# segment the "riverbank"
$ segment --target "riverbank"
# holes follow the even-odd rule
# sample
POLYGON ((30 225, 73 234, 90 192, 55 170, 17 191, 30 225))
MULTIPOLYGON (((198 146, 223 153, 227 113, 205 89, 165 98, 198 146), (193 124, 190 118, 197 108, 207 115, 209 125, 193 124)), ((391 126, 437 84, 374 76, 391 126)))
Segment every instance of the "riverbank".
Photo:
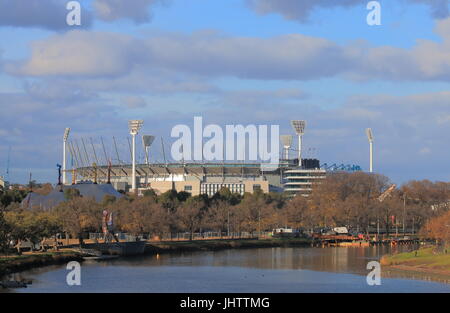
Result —
POLYGON ((209 251, 215 251, 227 249, 239 249, 260 248, 283 247, 307 247, 311 246, 312 240, 305 238, 272 238, 270 239, 245 239, 223 240, 205 240, 197 241, 151 242, 146 245, 145 252, 147 254, 156 254, 178 252, 209 251))
MULTIPOLYGON (((311 246, 311 240, 303 238, 294 238, 290 239, 244 239, 222 240, 179 241, 169 242, 148 242, 145 249, 145 254, 156 254, 201 251, 213 251, 229 249, 269 248, 270 247, 288 247, 311 246)), ((15 255, 11 256, 0 256, 0 277, 8 274, 45 266, 63 264, 72 261, 83 261, 82 254, 74 250, 67 250, 65 251, 40 253, 24 254, 19 256, 15 255)))
POLYGON ((436 252, 434 247, 427 247, 410 252, 384 256, 382 257, 380 262, 382 266, 386 266, 389 271, 396 272, 407 272, 422 275, 429 275, 430 279, 444 281, 450 284, 450 252, 450 248, 441 252, 436 252))
POLYGON ((68 251, 52 252, 38 253, 28 254, 9 256, 0 256, 0 277, 8 274, 22 271, 44 266, 62 264, 72 261, 82 261, 83 259, 81 254, 75 251, 67 250, 68 251))

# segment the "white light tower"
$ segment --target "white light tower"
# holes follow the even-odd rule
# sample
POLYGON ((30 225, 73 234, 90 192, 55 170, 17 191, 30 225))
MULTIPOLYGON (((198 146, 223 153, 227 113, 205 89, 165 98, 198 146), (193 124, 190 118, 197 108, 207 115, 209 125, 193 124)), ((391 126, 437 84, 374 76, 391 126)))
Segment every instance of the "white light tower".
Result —
POLYGON ((366 130, 366 134, 369 142, 370 148, 370 173, 374 172, 373 171, 373 139, 374 141, 372 130, 371 128, 367 128, 366 130))
POLYGON ((63 178, 63 185, 65 185, 67 184, 66 177, 66 146, 68 137, 70 132, 70 128, 66 128, 64 133, 63 142, 63 174, 62 172, 63 178))
POLYGON ((299 141, 298 148, 298 157, 299 167, 303 166, 302 165, 302 137, 303 137, 306 125, 306 121, 300 120, 294 120, 290 122, 294 130, 298 136, 299 141))
POLYGON ((142 138, 143 144, 145 151, 146 164, 149 165, 149 155, 148 151, 150 147, 154 141, 155 137, 150 135, 143 135, 142 138))
POLYGON ((289 158, 289 149, 290 149, 292 145, 293 137, 292 135, 281 135, 280 138, 283 145, 283 147, 285 151, 285 160, 288 160, 289 158))
POLYGON ((130 134, 132 137, 132 192, 136 192, 136 149, 135 138, 143 124, 143 120, 130 120, 129 123, 129 128, 130 134))

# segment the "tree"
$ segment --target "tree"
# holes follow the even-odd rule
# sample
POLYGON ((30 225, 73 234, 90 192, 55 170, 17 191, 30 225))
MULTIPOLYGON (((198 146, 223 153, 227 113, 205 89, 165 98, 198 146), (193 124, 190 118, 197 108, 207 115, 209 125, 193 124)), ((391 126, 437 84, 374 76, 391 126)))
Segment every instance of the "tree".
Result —
POLYGON ((206 204, 203 197, 199 196, 195 196, 189 198, 176 209, 176 215, 181 227, 186 230, 190 232, 190 240, 192 240, 194 232, 202 226, 203 218, 206 208, 206 204))
POLYGON ((0 252, 3 253, 7 253, 9 248, 9 235, 11 230, 10 223, 9 225, 4 217, 3 212, 0 211, 0 252))
POLYGON ((269 205, 270 201, 268 197, 261 191, 257 191, 252 194, 249 193, 245 193, 243 199, 237 207, 238 211, 237 217, 240 217, 240 229, 252 233, 261 231, 266 228, 267 228, 269 223, 268 218, 272 216, 273 210, 273 206, 269 205))
POLYGON ((436 240, 440 246, 445 247, 450 244, 450 211, 447 212, 437 217, 431 218, 423 227, 420 232, 422 237, 436 240))
POLYGON ((33 246, 45 239, 57 234, 61 230, 61 226, 55 215, 46 212, 31 210, 24 210, 19 208, 19 209, 9 211, 5 213, 6 222, 10 225, 9 230, 9 235, 17 244, 18 251, 20 254, 20 243, 23 241, 30 241, 33 246))
POLYGON ((14 189, 12 190, 7 190, 0 193, 0 208, 5 208, 12 204, 13 203, 18 203, 22 202, 25 197, 27 196, 28 192, 29 191, 23 190, 14 189))
POLYGON ((205 225, 211 229, 215 230, 219 232, 222 238, 222 232, 228 230, 229 221, 230 215, 230 210, 232 207, 227 201, 223 200, 215 200, 209 207, 206 213, 205 220, 205 225))
POLYGON ((240 202, 242 198, 240 194, 236 193, 232 193, 227 187, 223 187, 216 193, 215 193, 211 199, 211 201, 219 201, 221 200, 226 202, 231 205, 235 205, 239 203, 240 202))
POLYGON ((329 174, 325 180, 315 187, 310 198, 312 207, 319 212, 321 219, 318 226, 341 226, 345 225, 352 228, 356 228, 365 227, 367 230, 370 223, 370 219, 376 219, 377 214, 378 196, 390 186, 389 179, 383 175, 371 174, 360 172, 350 173, 340 172, 329 174))
POLYGON ((280 215, 279 225, 289 225, 292 227, 300 228, 301 227, 307 228, 309 229, 314 227, 314 220, 311 208, 308 204, 306 198, 300 195, 297 195, 287 203, 284 207, 283 214, 280 215))
POLYGON ((102 200, 102 206, 105 207, 106 207, 112 204, 117 200, 115 196, 112 195, 108 195, 108 194, 104 196, 102 200))
POLYGON ((150 190, 145 190, 143 194, 144 197, 151 197, 155 199, 157 199, 157 195, 155 191, 152 189, 148 189, 150 190))
POLYGON ((49 183, 47 183, 37 188, 34 188, 33 186, 33 192, 42 195, 47 195, 53 190, 53 186, 49 183))
POLYGON ((124 205, 120 211, 120 218, 122 225, 123 230, 137 235, 145 233, 150 233, 151 229, 150 227, 152 220, 152 213, 150 208, 151 198, 145 197, 141 197, 129 202, 128 201, 128 205, 124 205))
POLYGON ((74 237, 79 239, 80 245, 83 245, 83 233, 87 231, 91 231, 95 232, 101 230, 102 212, 102 207, 92 198, 85 198, 80 196, 76 196, 76 191, 75 196, 70 193, 69 200, 65 201, 55 208, 54 212, 57 216, 62 225, 63 229, 74 237))

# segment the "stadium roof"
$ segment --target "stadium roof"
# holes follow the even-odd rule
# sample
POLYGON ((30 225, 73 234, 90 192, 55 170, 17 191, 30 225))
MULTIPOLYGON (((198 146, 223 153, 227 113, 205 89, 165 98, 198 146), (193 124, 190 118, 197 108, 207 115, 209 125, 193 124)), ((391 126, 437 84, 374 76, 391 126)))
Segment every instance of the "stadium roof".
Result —
MULTIPOLYGON (((184 174, 189 175, 261 175, 270 171, 276 172, 279 169, 269 168, 264 168, 261 163, 189 163, 185 164, 177 163, 171 164, 142 164, 136 165, 136 174, 139 176, 157 176, 180 175, 184 174)), ((131 176, 132 172, 132 168, 131 164, 126 164, 122 165, 113 165, 111 168, 111 177, 124 176, 131 176)), ((95 167, 82 167, 77 169, 77 175, 80 175, 84 177, 93 177, 95 172, 95 167)), ((98 177, 107 177, 108 170, 108 166, 98 166, 97 171, 98 177)))

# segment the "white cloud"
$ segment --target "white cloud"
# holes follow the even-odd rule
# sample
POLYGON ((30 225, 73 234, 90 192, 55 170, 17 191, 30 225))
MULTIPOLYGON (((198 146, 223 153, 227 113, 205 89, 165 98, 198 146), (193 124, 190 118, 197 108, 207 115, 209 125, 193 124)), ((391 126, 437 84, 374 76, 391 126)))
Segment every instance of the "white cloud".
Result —
MULTIPOLYGON (((244 0, 250 8, 259 14, 264 15, 272 13, 276 13, 282 15, 285 19, 292 20, 297 20, 301 22, 307 22, 310 16, 315 10, 322 9, 330 9, 338 7, 345 8, 360 6, 365 9, 365 7, 368 1, 358 0, 244 0)), ((401 3, 402 3, 406 6, 413 4, 423 4, 429 7, 433 17, 440 18, 445 18, 449 16, 448 0, 396 0, 401 3)))
MULTIPOLYGON (((169 33, 160 33, 139 37, 117 33, 74 31, 56 35, 33 43, 30 59, 17 63, 5 62, 5 70, 15 75, 81 77, 86 78, 116 78, 130 75, 135 71, 142 73, 167 72, 200 77, 235 77, 247 79, 272 80, 311 80, 336 76, 358 80, 379 79, 413 81, 427 80, 446 81, 450 80, 450 18, 437 22, 435 30, 443 41, 418 40, 416 45, 409 49, 398 48, 389 46, 372 46, 362 41, 341 45, 327 39, 295 34, 277 36, 268 38, 246 37, 234 37, 211 31, 202 31, 191 34, 169 33)), ((184 88, 204 88, 194 83, 184 88)))
POLYGON ((145 53, 142 43, 130 36, 120 34, 78 31, 73 31, 62 34, 54 35, 45 40, 32 42, 32 58, 22 64, 10 64, 9 69, 18 74, 33 76, 45 76, 49 75, 68 76, 110 76, 123 75, 131 71, 132 67, 139 62, 145 53))
POLYGON ((258 13, 263 15, 271 13, 278 13, 288 20, 298 20, 304 22, 307 20, 312 11, 318 8, 347 7, 354 6, 362 3, 361 0, 318 0, 310 1, 288 0, 245 0, 249 7, 258 13))
POLYGON ((147 103, 144 98, 143 98, 139 96, 129 96, 121 98, 121 102, 123 103, 123 105, 131 109, 133 109, 142 108, 147 106, 147 103))
POLYGON ((92 5, 97 17, 102 20, 110 22, 121 19, 129 19, 133 21, 137 24, 151 22, 151 16, 150 7, 161 4, 166 4, 170 1, 166 0, 134 0, 130 1, 120 0, 94 0, 92 5))

